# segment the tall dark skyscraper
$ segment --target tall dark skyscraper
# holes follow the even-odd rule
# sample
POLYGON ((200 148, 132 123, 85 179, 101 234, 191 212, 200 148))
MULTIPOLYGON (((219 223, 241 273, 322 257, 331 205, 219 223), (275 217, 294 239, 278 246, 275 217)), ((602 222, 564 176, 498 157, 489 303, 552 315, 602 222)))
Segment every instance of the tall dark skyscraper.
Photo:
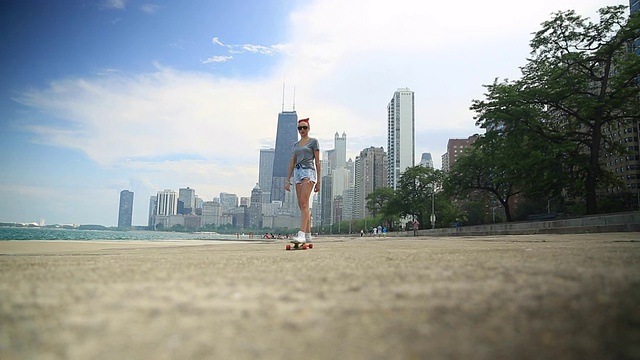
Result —
POLYGON ((296 111, 284 111, 278 114, 278 119, 275 150, 273 165, 273 177, 271 191, 271 201, 285 201, 285 194, 284 185, 286 180, 289 163, 292 155, 293 144, 298 140, 297 127, 298 118, 296 111))
POLYGON ((123 190, 120 194, 119 210, 118 221, 118 228, 126 229, 131 228, 132 224, 132 217, 133 203, 134 193, 128 190, 123 190))
POLYGON ((258 183, 261 190, 263 198, 262 203, 266 204, 270 203, 271 199, 271 194, 270 192, 272 187, 273 173, 273 164, 275 153, 275 148, 271 148, 267 149, 260 149, 259 170, 259 179, 258 183))

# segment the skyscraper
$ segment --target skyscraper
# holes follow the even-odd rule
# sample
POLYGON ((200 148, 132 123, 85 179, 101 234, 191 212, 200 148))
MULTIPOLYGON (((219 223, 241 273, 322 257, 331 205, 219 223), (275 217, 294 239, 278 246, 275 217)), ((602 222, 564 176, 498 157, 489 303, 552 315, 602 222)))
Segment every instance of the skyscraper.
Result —
POLYGON ((354 184, 355 165, 353 160, 350 157, 349 159, 346 163, 346 167, 349 172, 349 188, 353 188, 354 184))
POLYGON ((335 161, 332 165, 334 169, 341 169, 346 167, 346 146, 347 140, 346 133, 343 132, 342 136, 339 136, 338 132, 335 133, 334 141, 335 157, 335 161))
POLYGON ((157 196, 150 196, 149 205, 148 222, 148 226, 149 228, 153 228, 154 224, 154 218, 156 214, 157 200, 157 196))
POLYGON ((248 213, 249 217, 248 226, 251 229, 258 229, 262 228, 262 192, 258 183, 252 190, 250 201, 250 205, 248 208, 248 213))
POLYGON ((448 172, 455 162, 458 157, 462 155, 466 148, 470 147, 477 139, 477 135, 473 135, 465 139, 449 139, 447 145, 447 152, 446 154, 447 158, 445 159, 443 154, 443 164, 442 171, 448 172))
POLYGON ((322 159, 327 163, 322 165, 322 169, 326 174, 327 175, 331 175, 332 171, 336 168, 335 163, 336 165, 336 150, 334 149, 330 149, 326 151, 325 151, 322 159), (326 166, 326 172, 325 169, 325 164, 326 166))
POLYGON ((434 167, 432 158, 431 153, 423 153, 421 157, 420 165, 424 167, 433 169, 434 167))
POLYGON ((277 130, 273 164, 271 191, 271 196, 270 201, 280 201, 285 202, 285 192, 284 185, 286 180, 289 163, 291 159, 293 146, 298 139, 297 128, 296 129, 298 117, 296 111, 282 111, 278 116, 277 130))
MULTIPOLYGON (((605 134, 609 137, 609 141, 617 142, 628 151, 626 154, 611 153, 604 153, 600 154, 600 161, 604 167, 610 174, 619 179, 619 183, 613 183, 607 189, 607 193, 611 194, 628 192, 635 193, 635 207, 640 209, 640 145, 638 137, 638 130, 640 127, 640 122, 633 120, 629 120, 616 125, 608 125, 605 134)), ((630 44, 629 51, 633 52, 640 57, 640 36, 630 44)), ((630 0, 630 14, 633 15, 640 11, 640 0, 630 0)), ((640 75, 636 79, 636 86, 640 86, 640 75)))
POLYGON ((195 211, 196 203, 196 197, 195 190, 188 187, 184 188, 180 188, 178 195, 178 201, 182 203, 182 207, 178 213, 181 214, 189 214, 195 211))
POLYGON ((211 201, 207 201, 203 203, 202 218, 202 225, 207 226, 212 226, 216 227, 220 226, 223 213, 221 204, 219 202, 211 201))
POLYGON ((387 159, 383 148, 370 147, 362 150, 359 156, 356 157, 355 164, 355 182, 353 200, 353 219, 361 219, 372 216, 366 207, 366 197, 374 190, 378 188, 387 186, 388 182, 387 177, 387 159))
MULTIPOLYGON (((336 219, 341 219, 338 221, 343 221, 342 206, 344 202, 344 192, 349 189, 349 178, 350 172, 344 167, 334 169, 331 175, 326 177, 332 179, 330 180, 331 187, 327 189, 328 191, 326 198, 330 199, 331 206, 329 211, 331 211, 331 224, 335 224, 336 219), (335 212, 336 208, 336 201, 339 197, 340 211, 339 217, 335 212)), ((323 216, 329 215, 325 213, 323 216)), ((348 200, 352 202, 352 199, 348 200)))
POLYGON ((134 193, 128 190, 122 190, 120 193, 119 209, 118 222, 118 228, 125 229, 131 228, 132 224, 132 219, 133 201, 134 193))
POLYGON ((262 203, 270 203, 271 199, 270 193, 272 185, 273 175, 275 149, 272 148, 268 149, 260 149, 259 170, 259 176, 258 185, 262 190, 262 194, 263 198, 262 203))
POLYGON ((396 190, 401 174, 408 168, 414 166, 415 162, 415 123, 414 92, 407 88, 399 88, 394 94, 387 107, 388 115, 387 171, 388 185, 392 189, 396 190))
POLYGON ((447 152, 442 155, 441 156, 441 161, 442 165, 441 166, 441 170, 445 172, 449 172, 450 168, 449 159, 449 153, 447 152))
POLYGON ((177 215, 177 205, 178 199, 174 190, 169 189, 165 189, 165 190, 157 192, 156 209, 156 215, 163 216, 177 215))
POLYGON ((242 206, 249 207, 251 203, 251 197, 239 197, 240 203, 241 208, 242 206))
POLYGON ((321 190, 319 194, 319 206, 321 207, 320 214, 320 222, 322 226, 327 226, 332 224, 331 208, 332 200, 332 178, 329 174, 322 177, 321 184, 321 190))
MULTIPOLYGON (((630 0, 630 14, 632 15, 636 13, 636 12, 640 12, 640 0, 630 0)), ((636 54, 640 56, 640 38, 637 38, 634 43, 634 49, 633 49, 636 54)))
POLYGON ((238 196, 235 194, 223 192, 221 193, 220 194, 220 202, 222 206, 224 212, 229 212, 233 210, 238 207, 238 196))

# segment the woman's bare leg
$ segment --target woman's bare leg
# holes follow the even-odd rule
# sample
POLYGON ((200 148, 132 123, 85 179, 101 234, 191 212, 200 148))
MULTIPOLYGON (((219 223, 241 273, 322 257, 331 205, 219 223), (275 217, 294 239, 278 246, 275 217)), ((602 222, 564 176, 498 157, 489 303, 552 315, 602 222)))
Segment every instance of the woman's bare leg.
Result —
POLYGON ((298 199, 298 203, 301 213, 301 223, 300 227, 301 231, 306 233, 310 233, 311 226, 311 220, 309 204, 310 198, 311 193, 315 184, 314 182, 309 181, 309 179, 305 177, 300 184, 296 184, 296 194, 298 199))

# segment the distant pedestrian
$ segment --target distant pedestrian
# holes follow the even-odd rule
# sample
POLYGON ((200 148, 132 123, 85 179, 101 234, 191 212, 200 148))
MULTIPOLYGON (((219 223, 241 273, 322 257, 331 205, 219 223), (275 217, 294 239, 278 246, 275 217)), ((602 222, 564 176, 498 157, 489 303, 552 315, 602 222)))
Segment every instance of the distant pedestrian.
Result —
POLYGON ((382 234, 382 226, 380 225, 378 225, 377 230, 378 237, 380 237, 382 234))
POLYGON ((385 227, 383 227, 382 231, 383 233, 383 237, 386 237, 387 233, 387 228, 385 227))
POLYGON ((360 234, 361 237, 363 237, 364 233, 364 231, 365 230, 361 229, 360 234))
POLYGON ((420 225, 418 221, 416 220, 414 220, 413 223, 413 228, 414 236, 418 236, 417 235, 419 229, 419 225, 420 225))

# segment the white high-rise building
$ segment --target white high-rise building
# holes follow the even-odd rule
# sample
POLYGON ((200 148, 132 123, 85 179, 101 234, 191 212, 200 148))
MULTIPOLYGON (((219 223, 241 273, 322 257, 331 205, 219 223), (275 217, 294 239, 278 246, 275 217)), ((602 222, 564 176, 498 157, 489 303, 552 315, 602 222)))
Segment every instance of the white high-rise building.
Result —
POLYGON ((388 162, 387 167, 388 174, 387 178, 389 187, 395 190, 397 188, 401 175, 406 169, 415 165, 415 121, 414 92, 407 88, 399 88, 394 94, 387 107, 388 113, 388 137, 387 158, 388 162))
POLYGON ((177 215, 177 206, 178 198, 176 193, 174 190, 167 189, 157 192, 156 207, 156 215, 163 216, 177 215))

